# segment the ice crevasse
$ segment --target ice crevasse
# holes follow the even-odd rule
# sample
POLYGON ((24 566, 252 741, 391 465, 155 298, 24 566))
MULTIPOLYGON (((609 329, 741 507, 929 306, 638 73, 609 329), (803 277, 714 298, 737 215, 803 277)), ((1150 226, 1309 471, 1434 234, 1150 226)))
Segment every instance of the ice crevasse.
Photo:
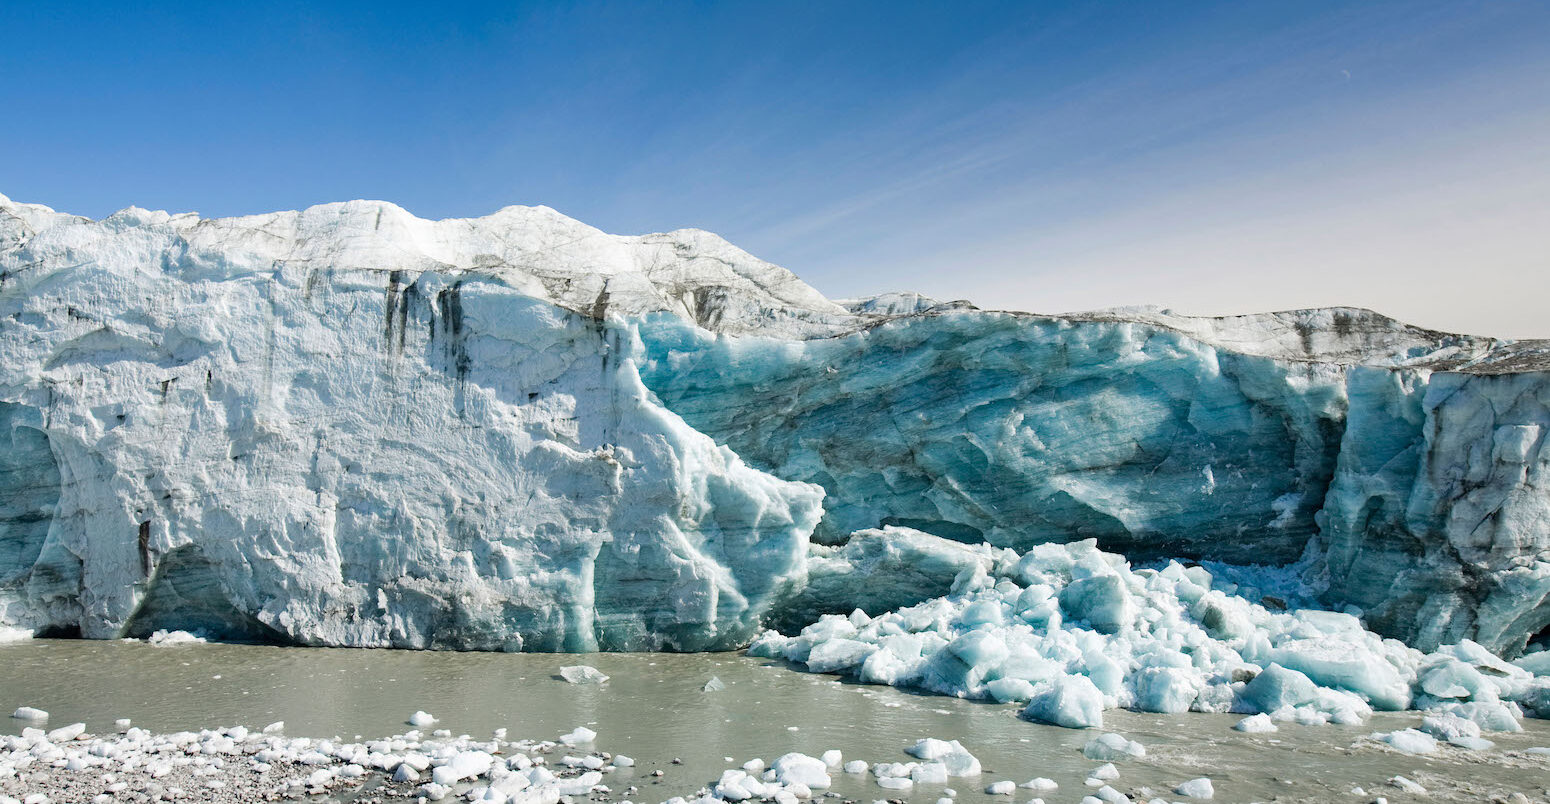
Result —
MULTIPOLYGON (((1086 680, 1108 705, 1184 700, 1239 707, 1233 661, 1328 681, 1287 634, 1338 628, 1432 652, 1440 647, 1535 660, 1550 616, 1550 497, 1545 490, 1550 401, 1545 344, 1431 333, 1362 310, 1330 309, 1211 319, 1137 309, 1057 317, 985 311, 905 293, 834 303, 789 273, 702 231, 613 237, 545 208, 511 207, 484 218, 426 221, 380 201, 331 204, 296 212, 213 220, 130 208, 98 222, 0 198, 0 626, 15 632, 141 637, 163 628, 298 644, 504 650, 735 649, 772 624, 791 636, 861 608, 873 624, 960 596, 1049 588, 1062 624, 1028 622, 1015 602, 975 601, 989 628, 1043 628, 1045 658, 1086 680), (1155 664, 1120 667, 1118 687, 1085 661, 1140 627, 1129 617, 1192 610, 1222 591, 1193 576, 1192 562, 1292 566, 1302 589, 1292 606, 1352 612, 1272 612, 1274 601, 1243 599, 1256 635, 1206 635, 1206 653, 1174 688, 1175 628, 1154 645, 1155 664), (986 550, 1047 557, 1066 542, 1145 570, 1102 573, 1084 551, 1067 581, 981 567, 989 589, 954 583, 986 550), (1154 600, 1129 586, 1173 585, 1154 600)), ((1378 705, 1417 694, 1419 654, 1374 646, 1396 669, 1386 684, 1323 685, 1378 705)), ((895 679, 975 695, 1029 694, 1017 675, 951 680, 905 674, 895 679)), ((1324 696, 1314 709, 1338 717, 1343 699, 1324 696)), ((1077 681, 1061 700, 1092 699, 1077 681)))

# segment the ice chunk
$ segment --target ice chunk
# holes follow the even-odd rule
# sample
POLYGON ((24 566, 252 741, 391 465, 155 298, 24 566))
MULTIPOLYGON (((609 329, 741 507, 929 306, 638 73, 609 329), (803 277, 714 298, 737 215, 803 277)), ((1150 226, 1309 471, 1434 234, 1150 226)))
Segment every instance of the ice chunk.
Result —
POLYGON ((712 676, 701 688, 702 692, 716 692, 726 690, 726 684, 718 677, 712 676))
POLYGON ((1115 733, 1104 733, 1089 740, 1082 751, 1086 758, 1102 761, 1145 757, 1145 749, 1140 743, 1115 733))
POLYGON ((832 749, 824 752, 820 757, 822 761, 828 768, 835 769, 841 767, 843 760, 843 755, 841 751, 836 749, 832 749))
POLYGON ((1018 786, 1040 792, 1049 792, 1058 789, 1058 784, 1051 779, 1044 777, 1037 777, 1018 786))
POLYGON ((600 684, 605 682, 610 678, 596 668, 589 665, 561 666, 559 673, 564 680, 572 684, 600 684))
POLYGON ((1115 633, 1132 622, 1135 612, 1123 578, 1117 574, 1106 574, 1076 580, 1065 587, 1059 594, 1060 606, 1069 619, 1086 621, 1095 629, 1103 633, 1115 633))
POLYGON ((986 787, 985 793, 989 795, 998 795, 1011 796, 1015 794, 1016 788, 1016 784, 1010 780, 1003 780, 992 783, 986 787))
POLYGON ((1361 694, 1378 710, 1401 710, 1409 706, 1411 697, 1409 684, 1399 671, 1383 657, 1350 642, 1332 643, 1323 639, 1301 639, 1284 643, 1270 650, 1270 660, 1287 669, 1300 672, 1318 686, 1345 689, 1361 694))
POLYGON ((1438 747, 1438 741, 1430 735, 1414 729, 1405 729, 1397 731, 1376 735, 1376 738, 1401 752, 1408 754, 1429 754, 1435 752, 1438 747))
POLYGON ((809 670, 813 672, 832 672, 859 666, 873 652, 877 650, 876 645, 844 638, 833 638, 821 642, 813 646, 806 661, 809 670))
POLYGON ((78 737, 85 733, 86 727, 84 723, 75 723, 69 725, 51 730, 47 734, 47 739, 52 742, 59 743, 73 741, 78 737))
POLYGON ((155 631, 146 639, 149 644, 160 646, 171 646, 206 643, 206 639, 190 632, 181 630, 168 630, 164 629, 155 631))
POLYGON ((801 784, 813 790, 820 790, 829 788, 833 782, 828 774, 828 765, 821 759, 794 752, 781 756, 771 764, 771 769, 775 772, 777 780, 784 785, 801 784))
POLYGON ((1443 712, 1449 713, 1474 722, 1484 731, 1517 732, 1522 731, 1522 727, 1518 721, 1518 711, 1516 706, 1510 703, 1497 700, 1482 700, 1463 703, 1456 702, 1445 704, 1438 709, 1443 712))
POLYGON ((1473 721, 1448 712, 1425 716, 1422 723, 1421 730, 1440 740, 1451 742, 1460 738, 1478 738, 1481 734, 1481 727, 1473 721))
POLYGON ((11 717, 17 719, 36 721, 48 720, 49 712, 40 709, 28 706, 21 706, 12 713, 11 717))
POLYGON ((853 760, 845 763, 843 767, 844 772, 848 774, 864 774, 869 770, 869 766, 865 760, 853 760))
POLYGON ((1148 667, 1139 671, 1135 678, 1136 702, 1135 707, 1142 711, 1176 714, 1188 711, 1198 695, 1202 684, 1197 670, 1171 667, 1148 667))
MULTIPOLYGON (((412 726, 419 729, 427 728, 437 722, 436 718, 430 714, 422 710, 418 710, 409 717, 407 722, 412 726)), ((280 728, 276 728, 275 731, 279 731, 283 726, 282 723, 280 728)), ((266 733, 269 733, 266 728, 266 733)))
POLYGON ((1034 697, 1022 711, 1022 717, 1069 728, 1093 728, 1102 726, 1103 695, 1086 676, 1061 676, 1053 681, 1045 690, 1034 697))
POLYGON ((910 776, 913 781, 918 784, 948 784, 949 774, 946 764, 940 761, 929 761, 917 764, 911 771, 910 776))
POLYGON ((1234 730, 1247 733, 1267 733, 1279 731, 1277 727, 1268 714, 1260 713, 1243 718, 1233 726, 1234 730))
POLYGON ((597 736, 597 732, 583 726, 578 726, 572 731, 560 737, 560 742, 569 746, 576 746, 590 743, 594 741, 597 736))
POLYGON ((1316 701, 1318 693, 1316 685, 1303 673, 1272 663, 1247 684, 1242 693, 1243 701, 1263 713, 1272 713, 1287 707, 1294 708, 1316 701))
POLYGON ((1214 799, 1214 787, 1211 780, 1205 777, 1200 777, 1182 783, 1174 788, 1174 793, 1188 798, 1205 800, 1214 799))

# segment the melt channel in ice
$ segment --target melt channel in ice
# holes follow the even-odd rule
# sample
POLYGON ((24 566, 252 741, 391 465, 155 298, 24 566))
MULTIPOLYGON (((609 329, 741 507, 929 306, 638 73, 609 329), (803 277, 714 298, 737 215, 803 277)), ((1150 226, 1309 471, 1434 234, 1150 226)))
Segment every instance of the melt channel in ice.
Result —
MULTIPOLYGON (((962 569, 946 595, 871 617, 859 609, 848 616, 826 615, 791 637, 769 630, 749 648, 750 654, 804 664, 809 671, 846 674, 870 683, 916 688, 959 697, 1026 703, 1025 717, 1069 727, 1101 727, 1103 710, 1120 707, 1168 714, 1188 711, 1266 713, 1273 719, 1358 724, 1374 710, 1425 709, 1450 714, 1489 730, 1515 730, 1525 707, 1535 714, 1550 698, 1550 682, 1467 641, 1427 654, 1364 630, 1355 615, 1318 610, 1272 611, 1240 594, 1250 590, 1214 577, 1206 568, 1170 562, 1160 568, 1132 568, 1122 556, 1106 553, 1090 541, 1041 545, 1025 552, 979 546, 980 561, 962 569)), ((908 534, 915 543, 932 536, 908 534)))

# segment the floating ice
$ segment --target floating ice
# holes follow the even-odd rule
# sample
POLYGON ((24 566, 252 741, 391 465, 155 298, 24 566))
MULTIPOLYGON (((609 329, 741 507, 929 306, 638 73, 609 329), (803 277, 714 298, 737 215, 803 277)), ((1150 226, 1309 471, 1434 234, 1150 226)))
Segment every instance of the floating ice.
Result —
POLYGON ((1138 742, 1114 733, 1106 733, 1090 739, 1084 747, 1083 753, 1086 758, 1102 761, 1145 757, 1145 748, 1138 742))
POLYGON ((572 731, 560 737, 560 742, 566 745, 573 746, 581 745, 593 742, 597 736, 596 732, 583 726, 578 726, 572 731))
POLYGON ((606 682, 610 677, 593 667, 588 665, 561 666, 559 673, 565 681, 574 684, 600 684, 606 682))
POLYGON ((49 716, 49 712, 40 709, 28 706, 21 706, 12 713, 11 717, 17 719, 36 721, 48 720, 49 716))
POLYGON ((1264 733, 1277 732, 1278 728, 1268 715, 1262 713, 1249 716, 1242 719, 1233 726, 1234 730, 1247 733, 1264 733))
POLYGON ((1201 777, 1184 782, 1174 788, 1174 793, 1188 798, 1207 800, 1214 798, 1214 787, 1211 780, 1205 777, 1201 777))
POLYGON ((1105 763, 1089 773, 1088 779, 1103 781, 1111 781, 1120 777, 1120 772, 1114 764, 1110 763, 1105 763))
MULTIPOLYGON (((433 725, 437 720, 434 716, 422 710, 418 710, 409 717, 407 722, 414 727, 422 729, 433 725)), ((274 730, 278 731, 283 727, 283 723, 274 730)))
POLYGON ((998 795, 1011 796, 1015 794, 1016 788, 1016 784, 1010 780, 1003 780, 992 783, 986 787, 985 793, 989 795, 998 795))
POLYGON ((1063 676, 1049 681, 1044 691, 1035 695, 1022 712, 1024 717, 1069 728, 1087 728, 1100 727, 1103 722, 1102 714, 1105 704, 1103 695, 1087 676, 1063 676))
POLYGON ((1405 729, 1392 732, 1373 735, 1375 739, 1387 744, 1396 750, 1408 754, 1429 754, 1435 752, 1438 747, 1438 741, 1430 735, 1414 729, 1405 729))
POLYGON ((147 639, 148 644, 160 646, 171 646, 206 643, 206 639, 190 632, 181 630, 163 630, 154 631, 147 639))
POLYGON ((833 782, 827 772, 829 767, 823 760, 798 753, 788 753, 775 760, 771 765, 777 780, 784 785, 803 785, 813 790, 821 790, 829 788, 833 782))
POLYGON ((940 762, 950 776, 980 776, 980 761, 956 740, 940 740, 933 737, 925 737, 904 750, 906 753, 928 762, 940 762))
POLYGON ((703 692, 715 692, 725 690, 727 685, 717 677, 713 676, 701 688, 703 692))

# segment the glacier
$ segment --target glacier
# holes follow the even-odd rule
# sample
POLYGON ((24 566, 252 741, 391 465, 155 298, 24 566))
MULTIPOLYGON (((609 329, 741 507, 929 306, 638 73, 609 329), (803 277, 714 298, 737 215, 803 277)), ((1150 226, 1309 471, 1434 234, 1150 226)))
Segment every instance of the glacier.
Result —
MULTIPOLYGON (((162 628, 295 644, 503 650, 724 649, 748 642, 769 606, 802 581, 807 540, 820 512, 821 490, 761 473, 651 400, 632 362, 629 333, 553 302, 587 297, 593 314, 610 304, 659 304, 644 276, 663 253, 694 248, 694 236, 623 243, 546 210, 509 210, 476 227, 457 221, 431 224, 384 205, 356 203, 275 216, 215 222, 131 209, 95 223, 32 206, 7 205, 1 219, 0 431, 8 442, 1 466, 0 620, 10 626, 93 637, 144 636, 162 628), (590 265, 595 286, 545 272, 545 258, 561 266, 590 265)), ((713 242, 704 256, 675 257, 660 282, 694 304, 699 287, 672 274, 699 259, 718 265, 713 242)), ((783 288, 754 274, 735 277, 774 300, 783 288)), ((745 311, 716 306, 715 292, 699 294, 701 311, 715 308, 729 323, 745 311)))
MULTIPOLYGON (((358 201, 242 218, 211 219, 131 208, 97 221, 0 198, 0 631, 133 638, 168 630, 287 644, 490 650, 725 650, 795 639, 835 616, 883 618, 968 595, 965 578, 996 578, 1010 556, 1077 549, 1115 570, 1067 580, 1031 608, 1065 617, 1021 625, 1133 646, 1138 618, 1196 603, 1136 593, 1134 583, 1200 584, 1197 570, 1232 588, 1219 627, 1252 625, 1229 668, 1220 649, 1188 675, 1162 666, 1061 664, 1066 677, 1092 679, 1108 705, 1188 706, 1274 664, 1377 707, 1429 694, 1413 663, 1463 644, 1540 669, 1550 619, 1549 344, 1436 333, 1346 307, 1206 319, 1143 308, 1057 316, 990 311, 904 292, 838 302, 706 231, 612 236, 543 207, 510 207, 483 218, 426 221, 388 203, 358 201), (1271 638, 1333 617, 1396 668, 1394 678, 1361 688, 1271 638), (1232 581, 1243 577, 1295 577, 1284 589, 1232 581)), ((991 678, 938 682, 939 691, 1029 700, 1056 676, 991 678)), ((876 646, 851 636, 822 640, 815 667, 844 673, 876 646)))

